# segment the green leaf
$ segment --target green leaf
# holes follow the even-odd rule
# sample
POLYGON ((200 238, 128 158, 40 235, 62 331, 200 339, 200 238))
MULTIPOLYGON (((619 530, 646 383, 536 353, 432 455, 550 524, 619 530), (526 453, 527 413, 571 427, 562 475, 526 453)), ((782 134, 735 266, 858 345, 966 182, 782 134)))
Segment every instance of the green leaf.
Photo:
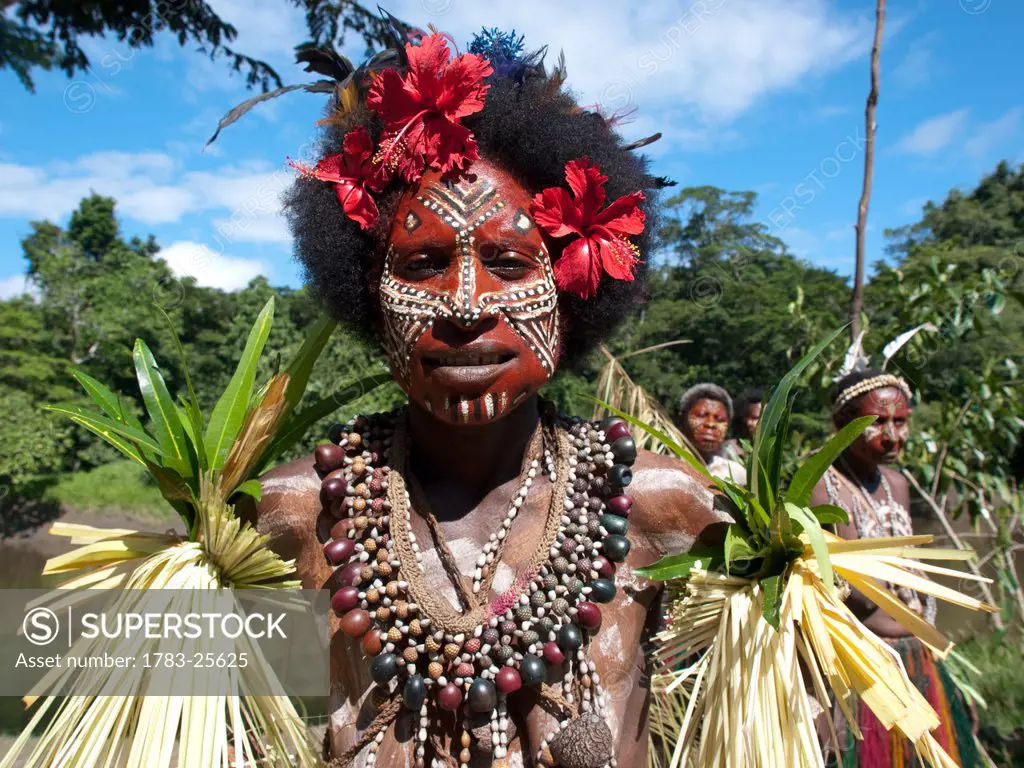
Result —
POLYGON ((875 421, 875 416, 865 416, 851 421, 837 433, 816 453, 811 456, 794 474, 785 495, 785 501, 800 506, 807 506, 813 491, 819 480, 840 454, 859 437, 868 426, 875 421))
POLYGON ((803 527, 803 531, 807 536, 811 547, 818 562, 821 578, 828 591, 834 594, 835 587, 833 571, 827 546, 821 526, 817 518, 809 509, 788 502, 784 505, 792 519, 803 527))
POLYGON ((196 518, 195 507, 195 497, 184 478, 171 470, 148 461, 144 464, 157 482, 158 488, 165 499, 169 504, 179 515, 185 524, 191 535, 193 525, 196 518))
POLYGON ((838 506, 827 504, 811 507, 811 511, 817 519, 820 525, 828 525, 849 524, 849 516, 846 510, 838 506))
POLYGON ((756 467, 756 472, 752 477, 761 481, 757 486, 757 495, 760 503, 771 518, 774 515, 776 506, 775 501, 776 497, 776 493, 769 480, 767 472, 763 463, 758 461, 756 467))
MULTIPOLYGON (((753 455, 757 461, 767 462, 768 457, 763 448, 768 435, 774 436, 779 422, 788 406, 788 396, 800 376, 813 360, 841 334, 847 326, 843 325, 812 348, 783 378, 772 394, 761 415, 755 434, 753 455)), ((752 492, 760 498, 758 485, 762 481, 758 473, 753 473, 750 479, 752 492)))
POLYGON ((701 568, 710 571, 719 568, 724 562, 724 553, 722 548, 699 548, 683 553, 667 556, 648 567, 635 569, 635 573, 653 581, 666 581, 682 578, 687 578, 691 569, 699 563, 701 568))
POLYGON ((159 371, 155 360, 147 345, 141 339, 137 339, 133 351, 133 358, 137 378, 146 408, 151 420, 154 433, 166 456, 165 465, 173 469, 184 478, 196 477, 197 469, 190 460, 186 436, 174 402, 159 371))
POLYGON ((777 630, 780 626, 780 617, 783 594, 783 574, 777 574, 761 579, 761 585, 764 591, 762 614, 768 624, 777 630))
POLYGON ((284 423, 260 460, 257 465, 256 474, 261 474, 298 441, 302 439, 313 424, 392 380, 391 374, 385 370, 362 378, 348 385, 340 391, 319 400, 312 405, 293 415, 284 423))
POLYGON ((158 304, 153 304, 163 316, 178 354, 188 394, 184 411, 186 415, 181 420, 192 442, 197 459, 200 473, 206 472, 207 468, 205 447, 202 439, 204 426, 201 408, 191 380, 187 355, 168 313, 158 304))
POLYGON ((257 501, 260 501, 262 492, 260 481, 257 479, 250 479, 240 485, 234 490, 233 494, 243 493, 250 496, 257 501))
POLYGON ((121 405, 117 395, 99 381, 80 370, 72 369, 70 372, 96 404, 110 417, 119 421, 123 421, 121 405))
POLYGON ((68 416, 73 421, 88 429, 121 450, 119 443, 111 439, 112 434, 127 439, 139 447, 143 447, 158 455, 164 455, 164 449, 149 435, 143 431, 90 412, 78 406, 57 404, 43 406, 44 410, 68 416))
POLYGON ((230 382, 213 409, 205 434, 205 449, 210 469, 221 469, 243 423, 253 389, 257 365, 267 340, 273 322, 274 302, 273 296, 263 308, 250 332, 246 345, 230 382))
POLYGON ((771 446, 769 461, 767 465, 767 477, 769 486, 772 490, 771 495, 774 503, 781 489, 780 484, 781 469, 784 454, 789 449, 788 434, 789 420, 794 398, 790 397, 787 401, 786 407, 784 408, 776 429, 775 438, 771 446))
POLYGON ((310 328, 300 349, 286 370, 289 377, 288 387, 285 396, 289 412, 297 407, 302 398, 315 363, 337 327, 337 322, 328 316, 324 315, 310 328))
POLYGON ((660 441, 678 457, 686 461, 709 480, 714 482, 715 478, 709 473, 704 463, 685 448, 679 445, 665 434, 630 415, 596 398, 590 398, 608 411, 614 413, 628 422, 642 429, 660 441))
POLYGON ((759 551, 752 547, 743 534, 742 530, 736 525, 731 525, 727 527, 724 548, 724 555, 727 575, 733 563, 740 561, 744 562, 749 561, 759 556, 759 551))

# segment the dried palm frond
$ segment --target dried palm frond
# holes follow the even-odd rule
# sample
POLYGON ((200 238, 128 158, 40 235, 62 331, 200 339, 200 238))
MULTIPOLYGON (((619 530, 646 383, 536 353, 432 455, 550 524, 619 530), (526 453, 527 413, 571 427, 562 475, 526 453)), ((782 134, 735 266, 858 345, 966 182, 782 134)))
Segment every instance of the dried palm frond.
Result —
POLYGON ((621 364, 621 359, 677 344, 689 343, 685 339, 642 349, 617 359, 603 344, 600 348, 608 361, 602 368, 598 376, 597 395, 598 402, 593 415, 594 419, 601 419, 618 409, 651 428, 633 436, 638 450, 647 450, 661 454, 669 454, 670 450, 664 441, 653 434, 657 432, 666 436, 673 442, 684 447, 702 463, 699 452, 675 425, 670 415, 660 403, 649 395, 632 380, 621 364))
MULTIPOLYGON (((186 537, 55 523, 50 534, 67 537, 80 548, 47 561, 43 574, 65 576, 58 588, 35 602, 52 608, 69 606, 96 597, 96 590, 122 589, 114 598, 114 610, 127 613, 163 598, 163 614, 201 613, 216 600, 222 613, 233 589, 272 590, 285 605, 300 582, 284 580, 295 568, 269 548, 269 538, 238 518, 231 503, 239 493, 261 498, 258 475, 301 437, 311 424, 390 379, 386 373, 374 374, 296 413, 314 364, 337 324, 325 318, 312 328, 292 364, 257 391, 254 377, 273 321, 273 298, 258 316, 231 381, 207 418, 201 413, 180 342, 171 330, 182 359, 187 394, 175 403, 150 351, 140 339, 135 346, 135 367, 150 423, 149 429, 122 407, 120 397, 81 371, 73 373, 102 412, 64 406, 53 406, 151 471, 168 503, 181 515, 188 532, 186 537)), ((145 667, 95 668, 72 680, 67 663, 50 671, 24 700, 27 707, 39 706, 26 728, 0 762, 0 768, 69 765, 79 768, 121 765, 167 768, 171 765, 190 766, 315 765, 321 763, 304 722, 259 648, 242 635, 233 642, 251 661, 238 667, 190 667, 154 670, 145 667), (167 678, 173 676, 175 690, 187 690, 189 695, 165 695, 167 678), (34 730, 48 721, 38 741, 29 749, 34 730)), ((150 638, 141 632, 133 640, 79 639, 67 655, 83 658, 112 652, 121 657, 182 651, 181 638, 150 638)), ((188 651, 213 652, 214 638, 200 638, 188 651)))

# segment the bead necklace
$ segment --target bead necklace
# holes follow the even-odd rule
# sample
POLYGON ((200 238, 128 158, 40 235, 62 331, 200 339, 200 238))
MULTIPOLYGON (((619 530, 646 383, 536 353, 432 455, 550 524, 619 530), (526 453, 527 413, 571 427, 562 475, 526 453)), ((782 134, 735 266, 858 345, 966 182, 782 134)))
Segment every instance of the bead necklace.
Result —
MULTIPOLYGON (((504 765, 508 747, 507 696, 525 686, 537 687, 543 700, 563 712, 556 730, 541 743, 537 762, 567 766, 615 765, 611 735, 603 715, 607 700, 589 653, 589 642, 601 625, 600 607, 615 598, 614 566, 629 554, 628 523, 631 501, 624 493, 637 452, 624 421, 608 420, 599 426, 577 419, 556 418, 548 406, 543 421, 543 459, 526 459, 521 484, 498 531, 491 535, 476 562, 470 593, 449 556, 446 569, 464 603, 462 613, 425 586, 423 557, 411 527, 412 505, 404 474, 406 452, 405 411, 355 419, 331 431, 332 444, 318 447, 315 461, 322 475, 322 501, 338 520, 324 549, 328 562, 340 570, 341 588, 332 596, 332 608, 341 615, 341 631, 358 640, 370 663, 371 676, 389 700, 420 716, 420 727, 414 735, 416 765, 423 768, 428 741, 441 760, 447 757, 438 734, 429 734, 430 709, 463 714, 459 761, 450 761, 465 768, 471 758, 469 716, 490 715, 491 743, 476 742, 479 749, 491 752, 496 765, 504 765), (553 487, 546 529, 534 558, 505 592, 492 600, 488 595, 508 532, 538 475, 547 475, 553 487), (559 689, 547 686, 548 674, 563 681, 559 689)), ((401 707, 385 705, 369 728, 337 764, 346 766, 368 745, 367 765, 374 765, 384 731, 401 707)), ((447 549, 439 530, 432 528, 440 552, 447 549)))

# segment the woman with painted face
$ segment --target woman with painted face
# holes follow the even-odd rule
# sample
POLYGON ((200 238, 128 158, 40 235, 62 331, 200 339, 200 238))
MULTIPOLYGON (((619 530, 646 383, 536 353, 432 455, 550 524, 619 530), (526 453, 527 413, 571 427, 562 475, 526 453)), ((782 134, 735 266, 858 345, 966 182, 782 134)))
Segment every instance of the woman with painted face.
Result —
POLYGON ((327 116, 322 155, 314 165, 295 163, 301 175, 287 201, 287 213, 309 284, 347 331, 378 342, 409 404, 389 413, 362 415, 332 429, 312 455, 269 472, 254 516, 282 556, 295 559, 304 586, 332 591, 332 675, 325 757, 335 766, 566 766, 643 765, 647 750, 644 636, 657 617, 659 588, 633 571, 720 533, 727 516, 715 510, 710 484, 681 462, 637 450, 623 420, 594 423, 560 414, 537 393, 561 367, 572 367, 641 302, 659 187, 636 150, 617 136, 610 121, 579 106, 564 89, 565 65, 546 71, 540 55, 522 56, 522 39, 490 31, 459 55, 447 37, 401 26, 404 44, 341 81, 327 116))
MULTIPOLYGON (((846 510, 849 522, 837 526, 836 534, 846 539, 912 535, 909 484, 893 464, 897 463, 909 435, 911 392, 905 380, 877 369, 856 370, 840 379, 833 394, 833 422, 838 430, 856 418, 870 416, 876 419, 825 474, 812 495, 811 505, 830 504, 846 510)), ((858 618, 899 653, 910 677, 942 718, 941 727, 933 732, 942 746, 961 766, 983 766, 973 737, 968 709, 952 681, 929 650, 916 637, 858 591, 851 589, 847 603, 858 618)), ((846 722, 836 723, 849 738, 841 738, 846 748, 842 765, 857 768, 917 765, 916 749, 909 741, 888 733, 863 702, 857 708, 858 727, 864 735, 863 741, 853 740, 846 722)), ((930 623, 934 623, 936 611, 935 599, 903 587, 890 587, 891 593, 930 623)))
POLYGON ((710 473, 715 476, 730 479, 741 485, 746 483, 746 471, 742 464, 728 456, 725 451, 725 440, 733 414, 733 404, 730 396, 721 386, 702 382, 690 388, 681 396, 677 424, 684 434, 697 448, 710 473))

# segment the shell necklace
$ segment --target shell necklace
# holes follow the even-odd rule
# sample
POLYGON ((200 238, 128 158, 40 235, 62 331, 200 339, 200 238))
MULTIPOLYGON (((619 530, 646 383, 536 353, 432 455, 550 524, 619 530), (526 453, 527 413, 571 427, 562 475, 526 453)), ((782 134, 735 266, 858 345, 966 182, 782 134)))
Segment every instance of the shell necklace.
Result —
POLYGON ((603 713, 609 703, 589 653, 590 642, 601 626, 600 604, 615 599, 614 566, 629 554, 628 517, 633 502, 622 492, 631 480, 636 449, 625 422, 614 418, 598 424, 555 416, 553 407, 544 403, 539 450, 527 450, 518 490, 502 523, 483 546, 468 590, 435 519, 419 501, 420 488, 404 474, 408 447, 405 410, 354 419, 331 429, 331 444, 318 446, 315 463, 322 476, 321 497, 326 510, 339 520, 323 550, 330 565, 341 570, 340 587, 331 598, 342 632, 360 641, 372 677, 387 702, 353 746, 332 764, 347 766, 367 747, 366 766, 373 766, 387 726, 403 709, 419 715, 420 726, 414 733, 415 766, 425 768, 428 743, 434 753, 432 765, 467 767, 473 757, 470 719, 490 721, 490 738, 476 739, 477 752, 490 752, 494 766, 508 765, 508 696, 525 687, 538 689, 543 703, 561 711, 558 727, 539 745, 537 763, 574 768, 615 765, 613 741, 603 713), (542 539, 534 556, 504 593, 491 600, 490 590, 509 532, 538 475, 547 475, 552 485, 552 498, 542 539), (443 565, 460 598, 462 612, 425 583, 422 551, 411 527, 412 497, 417 497, 417 513, 426 519, 443 565), (430 733, 431 713, 461 716, 462 738, 446 749, 441 733, 430 733))

